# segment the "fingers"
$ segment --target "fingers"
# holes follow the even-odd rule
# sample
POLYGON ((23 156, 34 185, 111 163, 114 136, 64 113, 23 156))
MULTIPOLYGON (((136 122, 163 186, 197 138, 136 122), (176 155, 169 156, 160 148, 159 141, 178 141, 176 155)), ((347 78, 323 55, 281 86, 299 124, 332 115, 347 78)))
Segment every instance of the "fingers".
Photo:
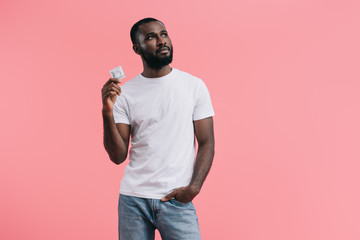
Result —
POLYGON ((112 84, 109 86, 108 86, 107 90, 111 92, 113 92, 119 95, 120 95, 121 91, 121 90, 120 86, 117 85, 113 83, 114 84, 112 84))
POLYGON ((103 86, 101 90, 102 99, 103 105, 103 114, 112 114, 114 104, 115 104, 118 95, 119 97, 121 93, 121 89, 119 85, 118 84, 122 82, 119 79, 115 78, 110 78, 103 86))
POLYGON ((108 97, 113 97, 117 95, 119 95, 121 94, 114 91, 110 91, 105 93, 102 95, 103 97, 104 102, 108 97))
POLYGON ((116 78, 111 78, 103 85, 105 86, 110 84, 113 83, 118 84, 122 82, 118 79, 116 78))
POLYGON ((103 91, 102 93, 102 97, 103 103, 107 102, 110 97, 111 99, 112 100, 110 101, 115 102, 116 98, 116 96, 117 96, 121 94, 121 90, 110 90, 108 91, 103 91))
POLYGON ((122 82, 121 81, 115 78, 110 78, 104 85, 102 89, 102 93, 103 97, 113 96, 116 95, 120 95, 121 91, 121 87, 117 84, 122 82))
POLYGON ((118 79, 116 78, 111 78, 104 84, 103 88, 108 88, 106 87, 113 86, 119 88, 121 87, 117 84, 119 84, 122 82, 118 79))
POLYGON ((175 190, 173 191, 169 194, 162 198, 161 201, 167 201, 173 198, 174 198, 177 193, 177 190, 175 190))

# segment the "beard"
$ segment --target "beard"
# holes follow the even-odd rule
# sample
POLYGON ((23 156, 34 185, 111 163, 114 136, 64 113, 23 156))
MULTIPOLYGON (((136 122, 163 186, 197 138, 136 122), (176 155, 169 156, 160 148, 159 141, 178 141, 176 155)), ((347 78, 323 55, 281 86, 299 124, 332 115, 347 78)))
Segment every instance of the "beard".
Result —
POLYGON ((150 68, 155 70, 159 70, 165 66, 166 66, 172 62, 173 56, 173 47, 170 48, 170 52, 169 56, 161 57, 157 56, 145 51, 141 48, 140 49, 141 56, 142 56, 144 60, 150 68))

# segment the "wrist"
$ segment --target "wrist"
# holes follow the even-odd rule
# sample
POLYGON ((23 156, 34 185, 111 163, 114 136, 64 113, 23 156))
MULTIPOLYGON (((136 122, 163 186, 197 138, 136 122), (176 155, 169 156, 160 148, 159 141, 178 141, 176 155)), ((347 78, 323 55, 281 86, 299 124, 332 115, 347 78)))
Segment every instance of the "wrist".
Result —
POLYGON ((190 182, 190 185, 188 187, 193 194, 195 195, 199 194, 201 187, 196 185, 197 184, 191 184, 190 182))
POLYGON ((104 118, 113 118, 113 112, 114 111, 103 108, 102 110, 102 114, 104 118))

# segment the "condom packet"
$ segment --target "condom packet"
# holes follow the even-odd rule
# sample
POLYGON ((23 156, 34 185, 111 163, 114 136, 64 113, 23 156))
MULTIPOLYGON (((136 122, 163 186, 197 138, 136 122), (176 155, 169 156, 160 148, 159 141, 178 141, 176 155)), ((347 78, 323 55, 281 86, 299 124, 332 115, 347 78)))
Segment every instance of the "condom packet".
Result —
POLYGON ((112 77, 113 78, 117 78, 119 80, 125 78, 125 75, 123 70, 121 66, 115 68, 111 70, 110 69, 110 73, 112 77))

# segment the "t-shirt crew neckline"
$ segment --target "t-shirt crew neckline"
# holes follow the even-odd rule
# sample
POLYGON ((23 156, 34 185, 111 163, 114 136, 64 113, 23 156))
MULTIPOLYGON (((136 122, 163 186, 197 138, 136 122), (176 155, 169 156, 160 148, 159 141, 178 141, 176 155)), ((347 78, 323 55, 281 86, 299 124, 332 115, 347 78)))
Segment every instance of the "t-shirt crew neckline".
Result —
POLYGON ((144 77, 140 72, 139 77, 139 78, 144 80, 151 81, 160 81, 168 79, 170 77, 175 74, 176 69, 175 68, 171 68, 171 72, 164 76, 156 78, 150 78, 144 77))

